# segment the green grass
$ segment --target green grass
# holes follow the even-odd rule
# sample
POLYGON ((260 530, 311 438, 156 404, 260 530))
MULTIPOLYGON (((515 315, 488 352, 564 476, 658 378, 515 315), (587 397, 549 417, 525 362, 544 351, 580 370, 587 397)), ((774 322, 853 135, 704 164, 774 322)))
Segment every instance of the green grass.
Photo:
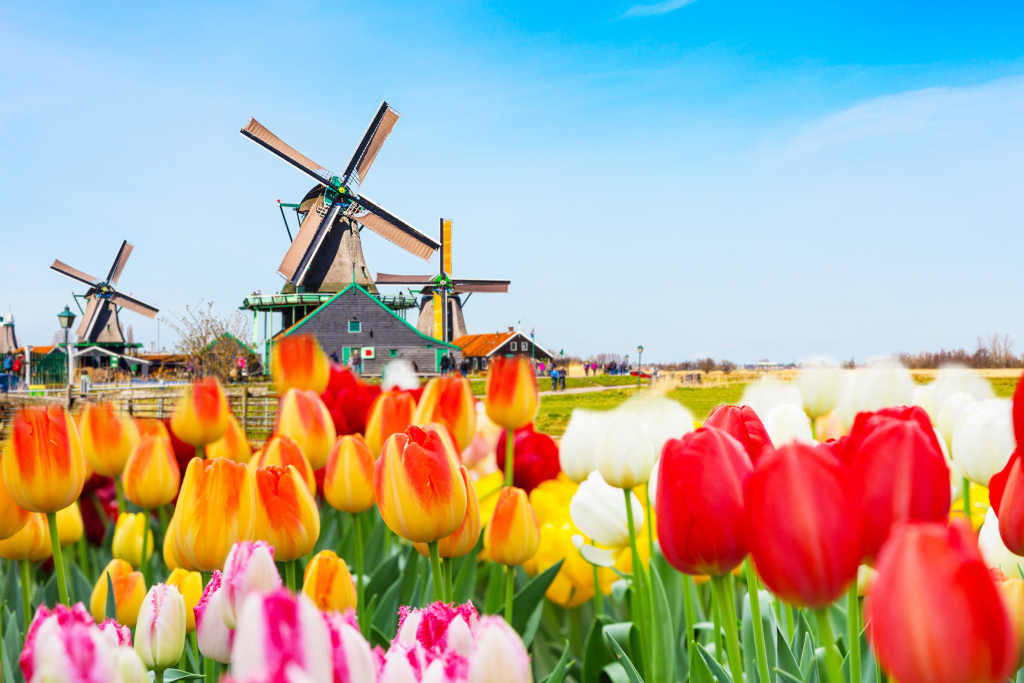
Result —
POLYGON ((996 396, 1007 398, 1012 397, 1018 381, 1018 378, 1001 378, 989 378, 996 396))

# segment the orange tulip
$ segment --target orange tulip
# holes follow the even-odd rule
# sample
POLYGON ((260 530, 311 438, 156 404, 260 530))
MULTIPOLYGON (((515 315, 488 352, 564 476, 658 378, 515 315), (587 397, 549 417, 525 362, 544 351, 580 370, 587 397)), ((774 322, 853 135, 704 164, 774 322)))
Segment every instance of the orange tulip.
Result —
POLYGON ((179 495, 172 524, 174 528, 175 554, 182 567, 198 571, 211 571, 222 567, 232 545, 237 542, 251 539, 254 528, 254 500, 252 476, 246 466, 225 459, 207 460, 193 458, 188 465, 179 495))
POLYGON ((183 563, 178 555, 177 550, 176 530, 177 526, 176 517, 172 515, 164 535, 162 554, 166 567, 173 572, 179 568, 184 570, 183 563))
POLYGON ((325 549, 314 555, 305 568, 302 590, 320 610, 326 612, 353 609, 357 606, 357 596, 355 584, 345 561, 331 550, 325 549))
POLYGON ((510 357, 500 356, 492 359, 487 376, 485 404, 487 414, 492 421, 502 427, 514 430, 522 428, 533 421, 538 407, 538 391, 536 378, 529 358, 519 355, 510 357))
POLYGON ((135 422, 139 435, 140 440, 148 436, 161 436, 170 439, 171 435, 164 421, 156 418, 136 418, 135 422))
POLYGON ((392 434, 404 432, 412 423, 416 408, 416 404, 411 395, 405 392, 392 389, 381 393, 372 404, 367 418, 366 431, 366 442, 375 457, 379 457, 384 443, 392 434))
POLYGON ((468 379, 461 376, 448 376, 431 379, 427 384, 418 403, 413 419, 413 424, 422 425, 434 422, 444 424, 450 431, 455 441, 459 454, 469 446, 475 433, 476 423, 476 415, 475 402, 468 379))
POLYGON ((259 469, 271 466, 277 466, 284 467, 290 465, 294 466, 308 486, 311 492, 316 490, 316 485, 314 472, 300 447, 288 436, 277 434, 267 441, 263 449, 255 454, 248 464, 250 471, 254 473, 259 469))
POLYGON ((86 465, 78 432, 73 420, 62 407, 51 405, 46 407, 32 407, 19 410, 15 415, 3 460, 3 477, 10 495, 20 507, 33 512, 52 513, 67 507, 80 496, 85 480, 86 465))
POLYGON ((208 446, 206 450, 206 458, 225 458, 242 463, 248 463, 252 456, 252 449, 247 438, 245 431, 234 416, 229 413, 228 420, 228 427, 223 436, 208 446))
POLYGON ((28 560, 34 562, 40 562, 51 556, 52 548, 46 516, 40 513, 29 513, 27 521, 18 532, 0 542, 0 558, 11 560, 28 560))
POLYGON ((167 584, 177 587, 183 596, 186 608, 186 626, 189 633, 196 630, 194 609, 201 598, 204 589, 201 573, 178 568, 173 570, 166 580, 167 584))
POLYGON ((117 622, 131 628, 135 627, 139 610, 146 593, 146 586, 142 573, 134 570, 131 565, 123 560, 115 558, 111 560, 100 575, 95 585, 90 598, 90 612, 98 624, 106 618, 106 604, 108 592, 108 573, 113 588, 117 622))
POLYGON ((230 411, 225 393, 216 377, 207 377, 185 387, 172 415, 171 428, 176 436, 182 441, 193 446, 200 447, 214 442, 221 438, 227 429, 230 411))
POLYGON ((274 548, 274 557, 276 561, 287 562, 305 556, 313 550, 320 533, 320 519, 318 509, 311 492, 294 466, 271 466, 258 469, 254 474, 255 512, 254 539, 265 541, 274 548))
POLYGON ((465 519, 468 495, 455 456, 436 431, 425 430, 412 426, 405 433, 392 435, 385 443, 382 453, 375 466, 374 479, 374 491, 380 513, 387 526, 398 535, 412 541, 429 543, 445 537, 456 531, 465 519))
POLYGON ((372 453, 361 435, 355 434, 338 438, 328 457, 325 467, 323 488, 324 496, 329 504, 336 509, 353 514, 369 509, 374 503, 373 483, 374 461, 372 453))
POLYGON ((329 361, 316 338, 310 335, 286 336, 273 344, 271 355, 271 372, 276 390, 281 394, 292 388, 311 390, 319 395, 326 389, 330 375, 329 361))
POLYGON ((336 437, 335 427, 329 412, 318 394, 310 390, 290 389, 281 397, 277 419, 275 433, 288 436, 294 440, 302 450, 314 470, 323 467, 336 437))
POLYGON ((540 536, 539 525, 525 491, 516 487, 505 487, 500 491, 494 513, 485 533, 484 544, 488 557, 499 563, 511 566, 519 565, 529 560, 536 552, 539 545, 540 536))
POLYGON ((133 503, 144 509, 153 509, 172 502, 177 494, 181 479, 180 469, 169 437, 163 436, 146 436, 138 444, 129 458, 122 474, 122 481, 125 497, 133 503))
POLYGON ((84 454, 93 471, 106 477, 115 477, 120 474, 139 437, 138 430, 132 418, 119 415, 111 403, 86 404, 79 418, 80 435, 84 454))
MULTIPOLYGON (((469 481, 468 472, 465 466, 460 466, 460 472, 467 491, 467 505, 466 514, 461 524, 456 531, 438 541, 438 550, 440 557, 453 558, 464 556, 475 548, 480 535, 481 525, 478 500, 475 491, 469 481)), ((423 556, 429 556, 429 547, 422 543, 416 543, 415 547, 423 556)))
MULTIPOLYGON (((20 507, 8 491, 2 476, 0 476, 0 540, 11 537, 23 528, 29 520, 30 512, 20 507)), ((372 475, 372 463, 371 465, 371 477, 372 475)))

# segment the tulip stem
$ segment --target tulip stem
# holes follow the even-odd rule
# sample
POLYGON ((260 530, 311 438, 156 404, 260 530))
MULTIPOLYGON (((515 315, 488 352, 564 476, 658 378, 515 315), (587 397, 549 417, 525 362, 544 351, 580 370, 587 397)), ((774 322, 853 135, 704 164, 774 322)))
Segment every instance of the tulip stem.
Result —
POLYGON ((115 490, 118 508, 118 514, 120 514, 127 511, 123 490, 123 488, 120 476, 114 477, 115 486, 115 490))
POLYGON ((67 585, 62 548, 61 548, 57 523, 56 512, 47 513, 51 540, 54 565, 57 578, 58 590, 61 603, 70 607, 69 593, 67 585))
POLYGON ((18 562, 20 573, 20 579, 22 599, 22 606, 25 628, 27 629, 31 621, 32 614, 31 609, 31 601, 32 585, 31 568, 29 560, 20 560, 18 562))
POLYGON ((217 663, 213 659, 206 657, 203 661, 203 665, 204 679, 206 683, 215 683, 217 679, 216 670, 217 663))
POLYGON ((164 668, 153 669, 153 683, 163 683, 164 673, 164 668))
POLYGON ((792 642, 795 630, 795 623, 792 608, 788 603, 780 601, 782 606, 782 610, 787 632, 787 641, 792 642))
POLYGON ((506 575, 505 596, 505 612, 504 610, 505 621, 512 627, 514 604, 515 576, 515 567, 510 565, 505 568, 506 575))
POLYGON ((648 591, 648 586, 643 564, 640 558, 637 541, 637 534, 632 505, 632 492, 628 489, 623 489, 630 542, 633 585, 636 600, 635 605, 638 609, 634 616, 634 622, 638 623, 643 651, 643 659, 648 670, 648 679, 657 680, 654 669, 655 659, 652 618, 651 613, 652 598, 648 591))
POLYGON ((843 683, 839 654, 835 644, 828 611, 829 607, 814 610, 818 628, 818 639, 825 651, 825 662, 826 680, 830 683, 843 683))
POLYGON ((684 614, 686 626, 686 632, 687 654, 689 665, 688 670, 692 671, 696 654, 695 645, 695 625, 697 622, 695 603, 695 588, 692 579, 689 575, 684 575, 682 584, 683 596, 684 614))
MULTIPOLYGON (((761 617, 759 583, 752 560, 748 557, 745 567, 746 579, 753 630, 753 637, 755 646, 758 675, 760 683, 767 683, 771 681, 764 637, 764 629, 761 617)), ((859 683, 859 677, 853 679, 854 683, 859 683)))
POLYGON ((730 672, 733 681, 743 681, 743 671, 742 660, 740 656, 739 640, 736 619, 735 601, 729 601, 729 590, 728 586, 729 574, 723 575, 712 575, 711 580, 713 598, 718 605, 718 615, 725 632, 726 650, 730 672))
POLYGON ((848 644, 850 681, 857 683, 861 680, 860 628, 860 607, 857 584, 855 580, 848 593, 847 618, 847 634, 848 644))
POLYGON ((973 524, 971 516, 971 507, 970 482, 966 476, 962 478, 962 498, 964 511, 964 515, 969 525, 973 528, 973 524))
POLYGON ((506 436, 505 472, 505 486, 512 486, 514 479, 514 449, 515 431, 512 429, 506 429, 506 436))
POLYGON ((286 562, 285 561, 286 584, 290 591, 296 592, 297 588, 296 581, 296 570, 297 560, 291 560, 286 562))
POLYGON ((649 484, 644 486, 644 498, 646 518, 647 528, 648 533, 647 534, 649 550, 649 555, 653 560, 654 554, 654 546, 653 535, 654 531, 653 524, 653 518, 651 512, 651 504, 649 492, 649 484))
POLYGON ((444 588, 444 581, 442 573, 442 567, 438 549, 438 541, 434 540, 428 544, 431 567, 431 572, 433 584, 434 599, 442 602, 446 601, 446 596, 444 588))
POLYGON ((357 619, 361 630, 363 627, 364 591, 363 579, 364 565, 364 550, 363 533, 361 519, 359 513, 353 513, 352 517, 354 525, 355 545, 356 579, 357 603, 356 607, 357 619))
POLYGON ((595 616, 600 616, 603 612, 603 594, 600 587, 598 566, 596 564, 592 566, 594 589, 594 600, 595 616))
POLYGON ((147 510, 143 510, 141 514, 143 515, 142 546, 140 562, 146 588, 151 587, 150 564, 148 561, 149 548, 150 524, 149 514, 147 510))

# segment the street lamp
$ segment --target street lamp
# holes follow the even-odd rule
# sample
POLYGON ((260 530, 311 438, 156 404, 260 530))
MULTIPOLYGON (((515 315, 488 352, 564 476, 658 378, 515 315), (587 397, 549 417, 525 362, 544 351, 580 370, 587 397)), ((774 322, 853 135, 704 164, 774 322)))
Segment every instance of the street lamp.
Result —
POLYGON ((64 332, 64 338, 65 348, 68 358, 68 392, 70 397, 71 385, 73 378, 73 357, 69 342, 69 330, 76 317, 66 304, 63 310, 57 316, 60 325, 64 332))
POLYGON ((644 346, 643 345, 639 345, 637 346, 638 358, 638 369, 640 369, 642 365, 642 354, 644 350, 644 346))

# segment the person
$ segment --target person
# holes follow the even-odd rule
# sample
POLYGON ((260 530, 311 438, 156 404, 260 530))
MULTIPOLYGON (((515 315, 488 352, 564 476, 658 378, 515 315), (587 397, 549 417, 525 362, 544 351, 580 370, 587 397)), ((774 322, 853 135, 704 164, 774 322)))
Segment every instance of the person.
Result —
POLYGON ((566 387, 565 388, 566 378, 566 370, 563 365, 563 367, 559 369, 559 373, 558 375, 560 390, 564 391, 566 387))
POLYGON ((461 362, 459 366, 460 374, 461 372, 462 377, 467 377, 470 367, 470 363, 469 359, 464 357, 461 362))
POLYGON ((359 375, 360 354, 358 349, 354 349, 350 355, 349 362, 350 368, 353 374, 359 375))
POLYGON ((557 391, 558 377, 558 369, 553 363, 550 370, 550 374, 552 389, 552 391, 557 391))
POLYGON ((11 372, 13 364, 13 360, 11 354, 5 354, 3 365, 3 372, 7 373, 11 372))

